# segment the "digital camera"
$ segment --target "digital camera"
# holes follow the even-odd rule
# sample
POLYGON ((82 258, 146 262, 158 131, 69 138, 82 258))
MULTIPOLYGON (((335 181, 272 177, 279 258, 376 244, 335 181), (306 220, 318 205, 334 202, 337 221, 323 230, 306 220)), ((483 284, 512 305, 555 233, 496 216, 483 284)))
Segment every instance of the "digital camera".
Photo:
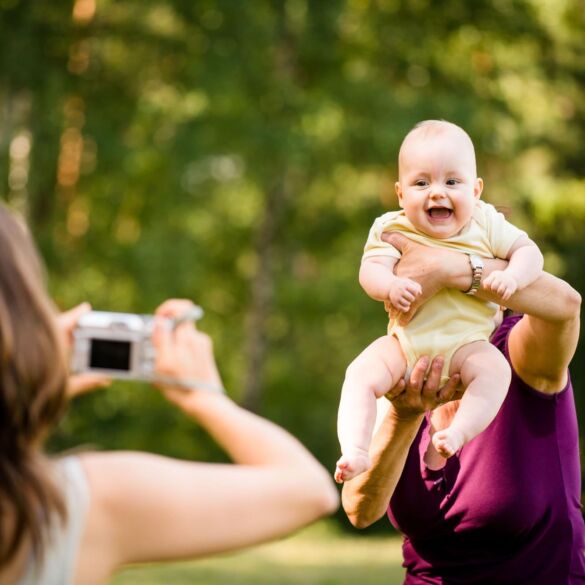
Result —
MULTIPOLYGON (((154 319, 153 315, 142 315, 112 312, 91 311, 80 318, 73 333, 73 346, 71 366, 73 373, 82 373, 87 372, 103 374, 112 378, 149 381, 154 379, 154 372, 156 352, 152 342, 154 319)), ((197 305, 186 314, 176 319, 168 319, 169 328, 173 328, 180 322, 187 320, 198 320, 204 312, 197 305)))

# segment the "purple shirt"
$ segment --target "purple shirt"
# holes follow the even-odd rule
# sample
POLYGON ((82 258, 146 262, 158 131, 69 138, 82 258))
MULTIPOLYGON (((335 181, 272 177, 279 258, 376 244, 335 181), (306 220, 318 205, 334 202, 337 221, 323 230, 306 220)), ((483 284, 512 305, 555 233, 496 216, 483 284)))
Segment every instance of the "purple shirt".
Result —
MULTIPOLYGON (((422 460, 429 442, 429 417, 424 420, 409 452, 403 473, 391 500, 388 512, 391 521, 404 535, 403 552, 406 571, 405 585, 573 585, 585 583, 585 531, 580 502, 580 469, 577 421, 571 382, 557 395, 545 395, 528 386, 513 372, 509 392, 496 418, 486 430, 466 445, 439 470, 429 470, 422 460)), ((510 330, 521 317, 507 317, 490 340, 509 360, 507 341, 510 330)))

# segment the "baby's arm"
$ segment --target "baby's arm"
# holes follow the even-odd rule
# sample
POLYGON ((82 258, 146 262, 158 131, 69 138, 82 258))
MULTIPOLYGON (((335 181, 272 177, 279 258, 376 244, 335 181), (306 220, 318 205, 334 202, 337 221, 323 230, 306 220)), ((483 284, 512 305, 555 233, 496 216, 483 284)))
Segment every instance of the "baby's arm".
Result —
POLYGON ((404 312, 409 310, 412 302, 422 293, 421 286, 416 282, 407 278, 402 278, 395 275, 393 271, 398 259, 390 256, 372 256, 363 259, 360 267, 359 280, 360 284, 367 294, 375 300, 384 301, 390 301, 395 308, 404 312))
POLYGON ((521 236, 516 241, 512 247, 506 259, 510 262, 505 270, 497 271, 493 271, 482 283, 485 288, 499 295, 503 301, 507 300, 518 290, 520 290, 534 282, 542 272, 543 266, 543 256, 536 244, 526 236, 521 236))

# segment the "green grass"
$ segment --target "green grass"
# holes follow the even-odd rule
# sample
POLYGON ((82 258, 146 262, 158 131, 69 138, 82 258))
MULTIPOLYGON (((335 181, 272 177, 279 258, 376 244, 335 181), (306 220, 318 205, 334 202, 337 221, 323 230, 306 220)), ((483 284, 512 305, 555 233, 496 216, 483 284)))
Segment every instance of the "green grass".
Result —
POLYGON ((368 536, 343 532, 330 522, 321 522, 288 538, 240 552, 196 561, 159 565, 138 566, 127 569, 113 579, 109 585, 323 585, 398 585, 402 583, 403 575, 400 541, 399 536, 368 536))

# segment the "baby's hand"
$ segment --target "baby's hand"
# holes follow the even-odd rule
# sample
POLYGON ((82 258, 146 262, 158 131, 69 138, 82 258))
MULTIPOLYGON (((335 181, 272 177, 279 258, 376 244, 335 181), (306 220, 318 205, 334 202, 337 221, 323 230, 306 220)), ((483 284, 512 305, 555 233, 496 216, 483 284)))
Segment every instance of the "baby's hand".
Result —
POLYGON ((393 306, 398 310, 405 313, 409 311, 411 304, 422 292, 421 286, 416 282, 410 279, 406 278, 395 277, 392 281, 389 293, 389 299, 393 306))
POLYGON ((483 286, 486 290, 490 290, 500 296, 503 301, 507 301, 518 288, 518 284, 516 278, 508 271, 495 271, 483 280, 483 286))

